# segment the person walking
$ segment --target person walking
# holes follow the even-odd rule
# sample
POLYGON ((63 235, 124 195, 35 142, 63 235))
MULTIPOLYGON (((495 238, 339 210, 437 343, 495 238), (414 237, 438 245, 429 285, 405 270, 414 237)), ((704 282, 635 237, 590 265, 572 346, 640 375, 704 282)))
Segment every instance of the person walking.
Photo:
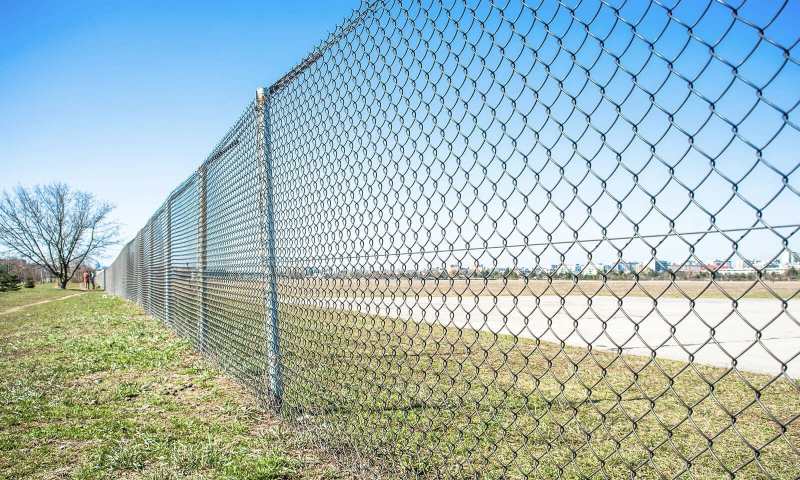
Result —
POLYGON ((89 288, 89 281, 90 275, 88 271, 86 270, 84 270, 83 275, 83 285, 86 290, 90 289, 89 288))
POLYGON ((91 290, 95 290, 96 289, 96 285, 95 281, 96 277, 96 271, 92 270, 90 273, 89 281, 90 281, 91 286, 91 290))

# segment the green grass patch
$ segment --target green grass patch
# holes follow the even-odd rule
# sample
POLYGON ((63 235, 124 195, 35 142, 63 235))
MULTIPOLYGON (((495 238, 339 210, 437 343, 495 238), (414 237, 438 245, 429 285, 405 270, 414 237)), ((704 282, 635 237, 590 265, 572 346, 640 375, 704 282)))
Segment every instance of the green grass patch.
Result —
POLYGON ((318 434, 320 442, 339 452, 358 451, 388 465, 400 465, 406 476, 472 478, 729 478, 770 478, 791 479, 800 477, 800 385, 797 381, 668 360, 623 355, 489 333, 304 306, 283 305, 280 313, 285 375, 284 413, 318 434))
MULTIPOLYGON (((189 478, 254 479, 323 478, 338 477, 337 471, 306 445, 305 441, 262 410, 253 398, 194 353, 190 346, 129 303, 94 292, 74 298, 27 308, 0 318, 0 479, 55 478, 96 479, 136 478, 167 479, 189 478)), ((8 295, 28 295, 24 290, 8 295)))
MULTIPOLYGON (((794 380, 677 361, 611 353, 491 333, 320 308, 313 305, 283 304, 279 312, 284 385, 282 414, 316 438, 319 445, 335 453, 343 462, 359 463, 386 476, 433 478, 682 478, 794 479, 800 477, 800 384, 794 380)), ((260 393, 267 393, 267 336, 259 301, 247 302, 244 288, 233 293, 220 288, 209 297, 209 322, 204 338, 192 316, 175 315, 175 327, 212 353, 227 372, 260 393)))
MULTIPOLYGON (((249 395, 191 352, 191 346, 126 302, 92 293, 14 313, 0 322, 0 478, 253 478, 338 477, 343 473, 319 459, 337 455, 337 464, 386 477, 457 478, 718 478, 791 479, 800 477, 800 383, 792 380, 661 359, 622 355, 508 336, 300 305, 280 305, 284 383, 282 414, 296 429, 264 415, 249 395)), ((196 316, 175 308, 173 326, 211 353, 222 369, 262 396, 268 392, 265 316, 258 295, 212 296, 206 335, 200 335, 196 316)))
POLYGON ((19 290, 6 292, 0 292, 0 314, 6 310, 17 307, 23 306, 42 301, 58 299, 66 296, 75 294, 82 291, 76 288, 70 288, 62 290, 54 286, 56 284, 37 284, 35 288, 20 288, 19 290))

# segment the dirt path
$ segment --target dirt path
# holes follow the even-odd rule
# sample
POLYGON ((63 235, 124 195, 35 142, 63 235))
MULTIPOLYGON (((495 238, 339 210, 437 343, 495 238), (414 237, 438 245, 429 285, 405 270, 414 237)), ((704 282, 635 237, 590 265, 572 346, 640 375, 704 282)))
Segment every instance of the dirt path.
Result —
POLYGON ((4 311, 0 312, 0 316, 7 314, 13 313, 26 308, 51 302, 64 300, 88 293, 86 291, 78 293, 55 299, 44 300, 28 304, 10 308, 4 311))

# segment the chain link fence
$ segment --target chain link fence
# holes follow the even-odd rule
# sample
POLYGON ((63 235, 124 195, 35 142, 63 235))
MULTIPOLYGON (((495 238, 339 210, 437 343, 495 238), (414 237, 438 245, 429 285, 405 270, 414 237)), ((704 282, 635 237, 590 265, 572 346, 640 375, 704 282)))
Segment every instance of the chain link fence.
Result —
POLYGON ((474 478, 796 478, 800 475, 800 353, 798 219, 800 215, 798 1, 438 1, 366 2, 296 68, 258 95, 197 171, 177 188, 102 276, 106 290, 135 302, 176 331, 357 472, 375 476, 474 478))

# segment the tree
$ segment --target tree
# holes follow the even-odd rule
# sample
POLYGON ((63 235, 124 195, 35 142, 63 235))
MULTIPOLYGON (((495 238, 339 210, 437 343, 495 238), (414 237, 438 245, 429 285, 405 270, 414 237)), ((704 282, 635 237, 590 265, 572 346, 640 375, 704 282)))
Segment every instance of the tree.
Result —
POLYGON ((19 289, 19 277, 15 273, 11 271, 10 266, 6 265, 0 265, 0 292, 11 291, 19 289))
POLYGON ((11 272, 15 272, 22 282, 43 280, 45 276, 51 277, 51 273, 45 273, 45 269, 39 266, 22 259, 12 258, 0 258, 0 265, 7 265, 11 272))
POLYGON ((74 190, 62 182, 30 188, 17 187, 10 193, 5 191, 0 199, 0 243, 21 257, 48 270, 58 280, 60 288, 64 289, 81 265, 101 254, 109 247, 118 242, 118 225, 109 218, 113 208, 110 204, 97 200, 92 194, 74 190))

